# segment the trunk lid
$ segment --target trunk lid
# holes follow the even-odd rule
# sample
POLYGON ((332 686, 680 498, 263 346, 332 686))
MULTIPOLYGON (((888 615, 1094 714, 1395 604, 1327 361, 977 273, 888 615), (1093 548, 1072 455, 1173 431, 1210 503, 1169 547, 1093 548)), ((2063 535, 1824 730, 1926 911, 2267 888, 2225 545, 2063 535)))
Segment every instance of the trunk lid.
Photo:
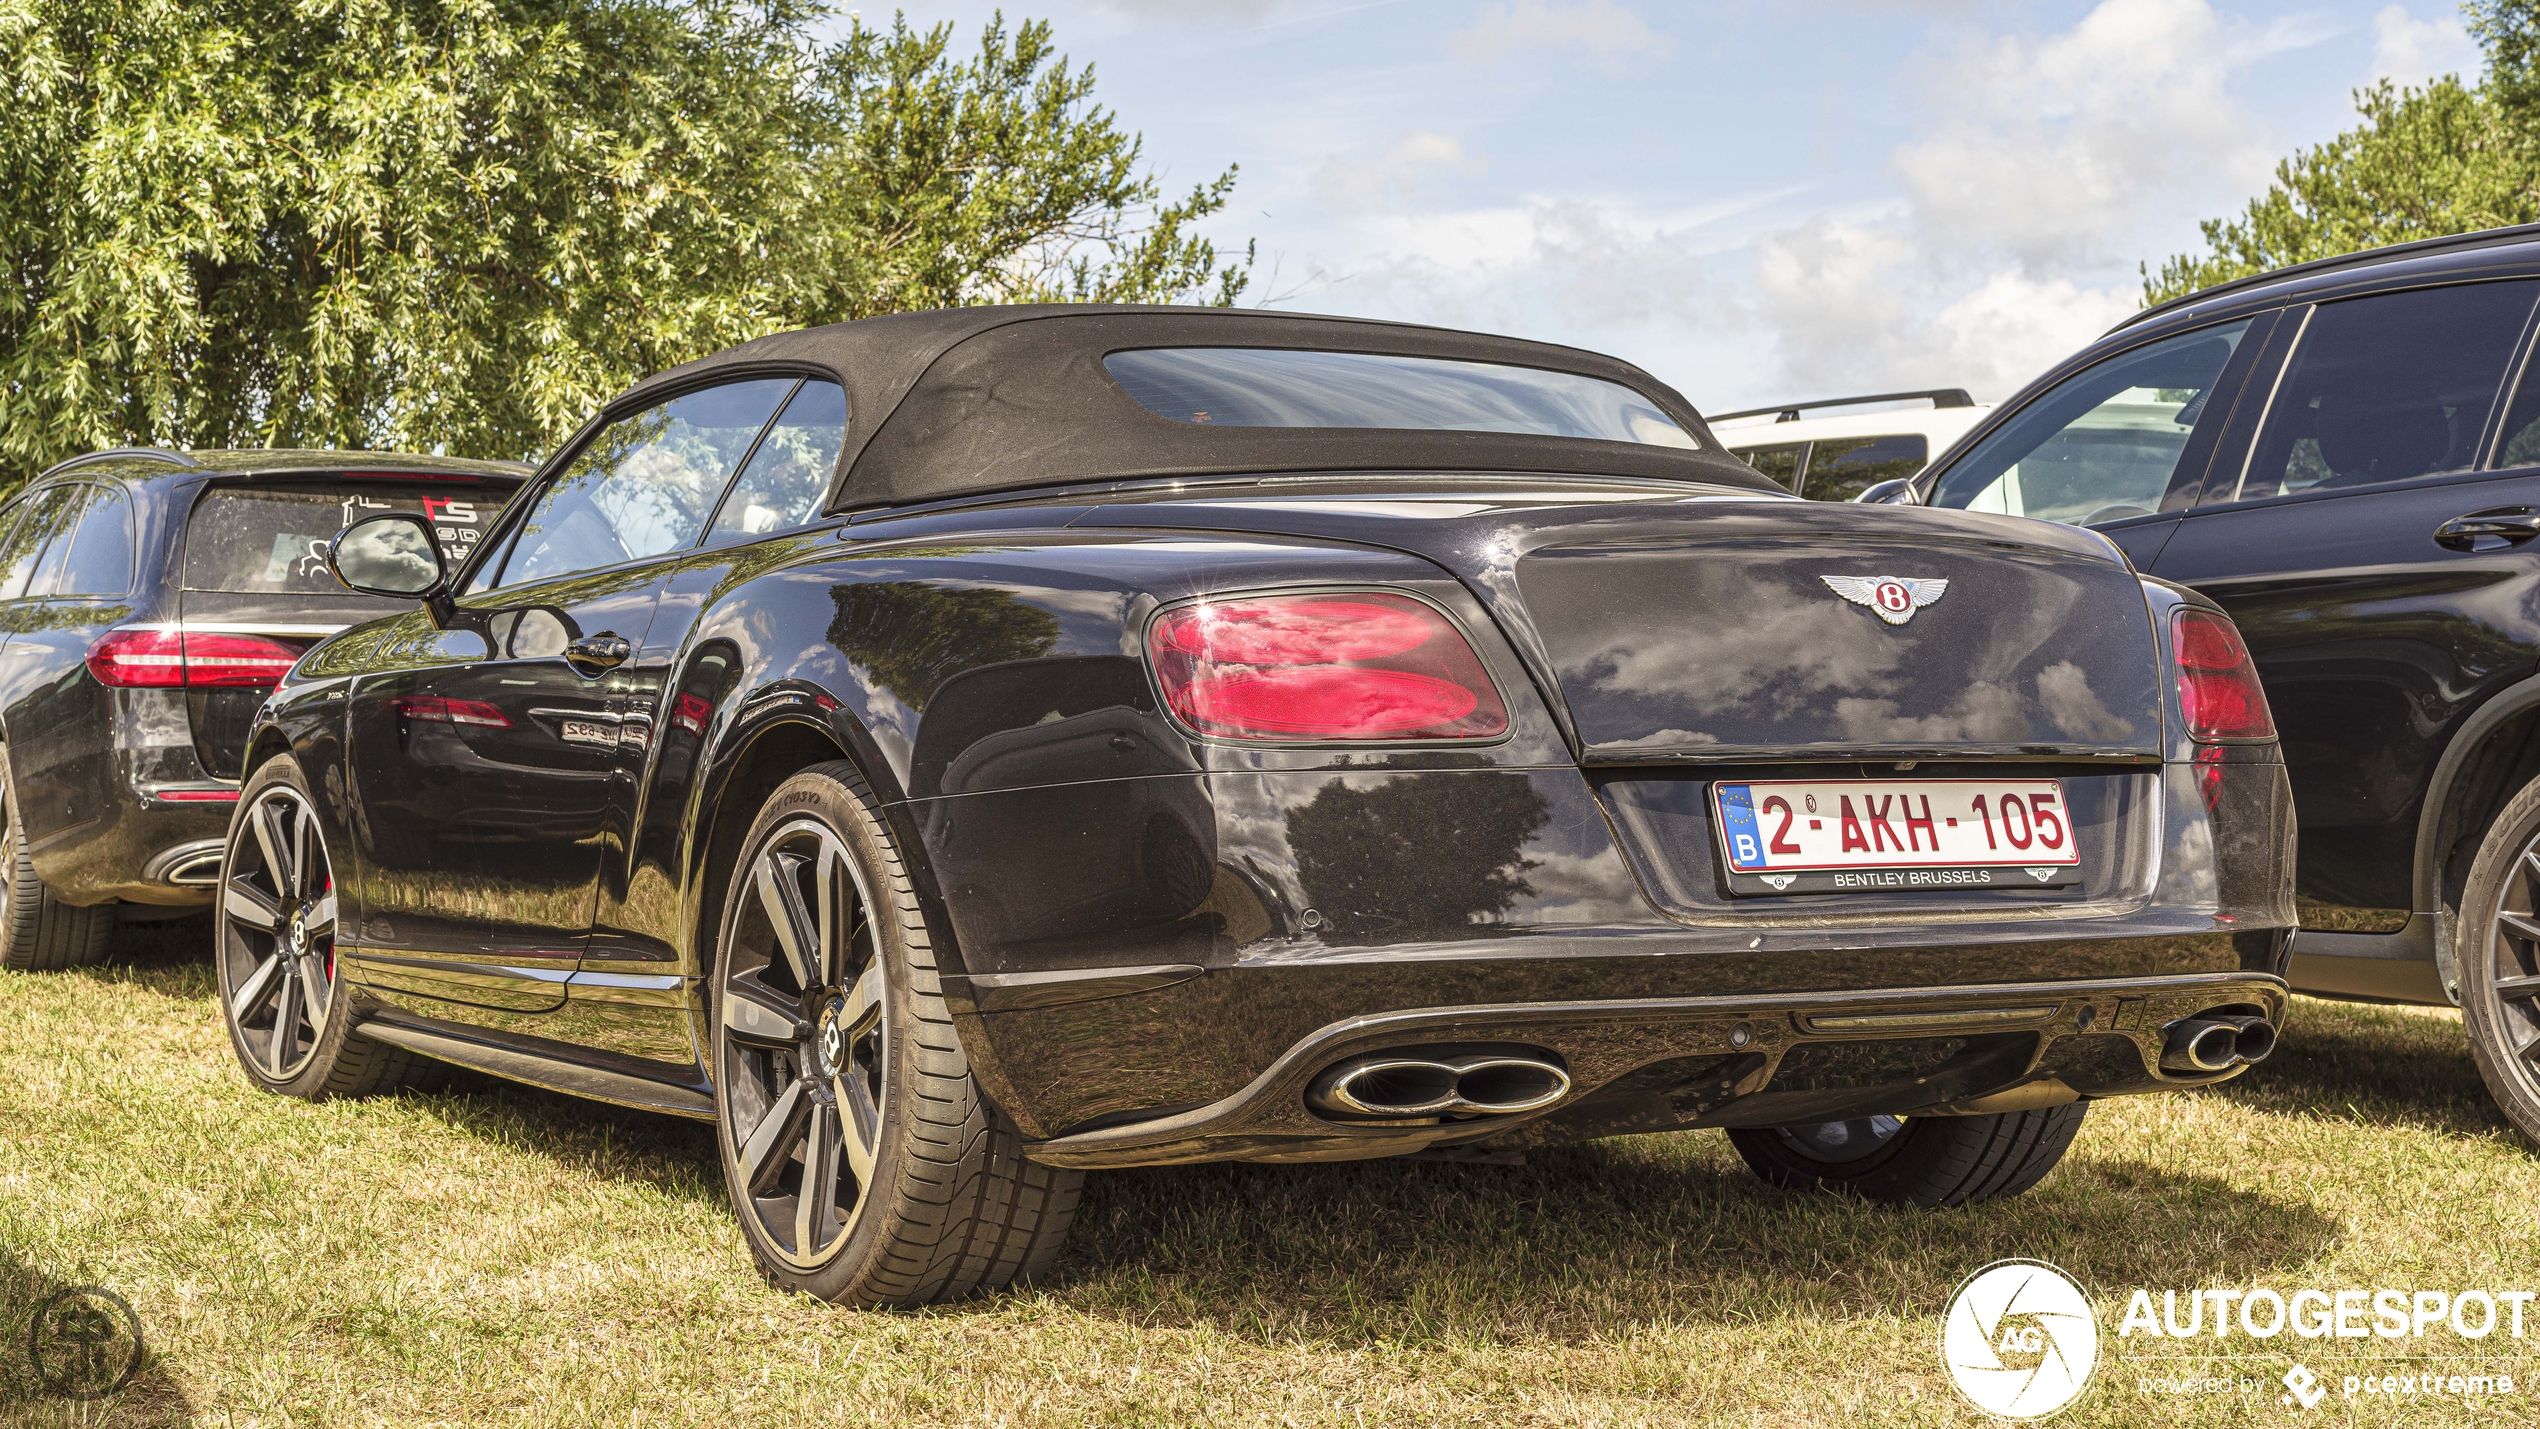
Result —
POLYGON ((1441 477, 1454 490, 1345 497, 1330 493, 1109 505, 1072 524, 1240 529, 1381 545, 1422 555, 1455 573, 1487 604, 1563 717, 1585 763, 1608 764, 1751 759, 2160 756, 2159 652, 2138 578, 2104 539, 2073 528, 1979 513, 1805 502, 1758 492, 1654 500, 1646 487, 1474 491, 1441 477), (1893 578, 1923 599, 1898 622, 1880 617, 1878 583, 1893 578))

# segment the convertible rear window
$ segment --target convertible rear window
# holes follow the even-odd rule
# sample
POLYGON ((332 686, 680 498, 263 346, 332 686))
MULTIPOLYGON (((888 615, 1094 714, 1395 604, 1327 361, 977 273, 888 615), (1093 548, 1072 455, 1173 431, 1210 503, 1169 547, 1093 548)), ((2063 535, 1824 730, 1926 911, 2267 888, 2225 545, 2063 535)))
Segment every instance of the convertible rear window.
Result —
POLYGON ((215 487, 204 494, 192 512, 185 536, 184 587, 204 591, 343 595, 325 567, 324 548, 341 528, 360 518, 394 510, 422 514, 430 521, 452 566, 470 550, 509 496, 507 487, 462 482, 362 481, 215 487))
POLYGON ((1591 439, 1697 449, 1695 438, 1644 395, 1623 385, 1579 374, 1493 363, 1348 352, 1245 348, 1165 348, 1113 352, 1103 360, 1111 376, 1131 398, 1156 415, 1184 423, 1250 427, 1361 428, 1489 432, 1591 439))

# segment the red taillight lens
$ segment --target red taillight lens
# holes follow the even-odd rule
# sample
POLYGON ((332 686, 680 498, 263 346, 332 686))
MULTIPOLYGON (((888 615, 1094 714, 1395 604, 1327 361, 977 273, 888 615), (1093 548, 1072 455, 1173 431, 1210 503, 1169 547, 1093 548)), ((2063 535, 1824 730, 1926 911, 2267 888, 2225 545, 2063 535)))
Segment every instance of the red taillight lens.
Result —
POLYGON ((2173 652, 2179 668, 2178 692, 2189 735, 2199 741, 2274 737, 2276 730, 2253 663, 2236 627, 2227 618, 2209 611, 2190 608, 2177 611, 2173 618, 2173 652))
POLYGON ((1272 742, 1369 741, 1491 738, 1507 732, 1506 709, 1462 633, 1439 612, 1409 597, 1381 593, 1264 596, 1207 602, 1168 611, 1150 627, 1149 648, 1165 698, 1182 721, 1207 734, 1272 742))
POLYGON ((396 698, 392 703, 395 713, 410 720, 489 728, 510 728, 511 723, 498 706, 482 701, 422 696, 409 696, 396 698))
POLYGON ((671 718, 674 725, 701 737, 713 708, 711 703, 697 694, 683 692, 674 701, 671 718))
POLYGON ((100 683, 111 687, 142 688, 272 687, 297 661, 300 651, 279 642, 254 636, 153 629, 111 631, 90 650, 85 663, 100 683))

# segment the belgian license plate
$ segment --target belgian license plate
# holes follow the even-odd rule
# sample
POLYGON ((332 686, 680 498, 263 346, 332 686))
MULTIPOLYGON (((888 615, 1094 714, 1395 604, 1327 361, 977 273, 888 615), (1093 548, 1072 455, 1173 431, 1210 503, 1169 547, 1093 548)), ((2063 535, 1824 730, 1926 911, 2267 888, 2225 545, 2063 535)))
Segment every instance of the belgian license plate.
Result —
POLYGON ((2079 856, 2059 780, 1903 780, 1865 780, 1720 782, 1713 786, 1716 819, 1733 893, 1754 895, 1965 888, 2062 888, 2080 883, 2079 856))

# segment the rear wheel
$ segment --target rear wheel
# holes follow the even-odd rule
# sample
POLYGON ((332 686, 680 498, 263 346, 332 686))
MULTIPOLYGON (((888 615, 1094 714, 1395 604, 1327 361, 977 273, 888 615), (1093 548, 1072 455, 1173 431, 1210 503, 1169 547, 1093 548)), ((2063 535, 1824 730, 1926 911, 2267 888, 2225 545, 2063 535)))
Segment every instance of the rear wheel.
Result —
POLYGON ((432 1059, 363 1037, 353 1029, 350 1002, 339 983, 336 953, 337 903, 333 861, 308 790, 296 766, 286 758, 270 761, 246 782, 228 835, 215 922, 215 960, 223 1009, 236 1053, 249 1077, 269 1092, 311 1099, 362 1095, 430 1083, 443 1071, 432 1059))
POLYGON ((2534 781, 2509 802, 2490 827, 2473 862, 2463 895, 2459 943, 2461 1010, 2474 1061, 2499 1106, 2527 1139, 2540 1144, 2540 781, 2534 781))
POLYGON ((2076 1102, 2056 1107, 1979 1116, 1902 1118, 1882 1116, 1786 1127, 1730 1129, 1731 1142, 1756 1175, 1786 1190, 1847 1193, 1878 1201, 1934 1208, 2004 1199, 2030 1189, 2063 1157, 2086 1114, 2087 1103, 2076 1102))
POLYGON ((732 1201, 756 1263, 774 1284, 846 1304, 903 1307, 946 1301, 1033 1277, 1054 1259, 1075 1211, 1082 1173, 1041 1166, 1020 1157, 1021 1134, 982 1099, 941 997, 928 932, 879 807, 853 765, 841 761, 808 769, 776 788, 747 836, 729 884, 711 1009, 721 1157, 732 1201))
POLYGON ((16 971, 50 971, 90 965, 104 959, 115 923, 114 902, 79 908, 61 902, 38 878, 27 850, 16 795, 0 774, 0 965, 16 971))

